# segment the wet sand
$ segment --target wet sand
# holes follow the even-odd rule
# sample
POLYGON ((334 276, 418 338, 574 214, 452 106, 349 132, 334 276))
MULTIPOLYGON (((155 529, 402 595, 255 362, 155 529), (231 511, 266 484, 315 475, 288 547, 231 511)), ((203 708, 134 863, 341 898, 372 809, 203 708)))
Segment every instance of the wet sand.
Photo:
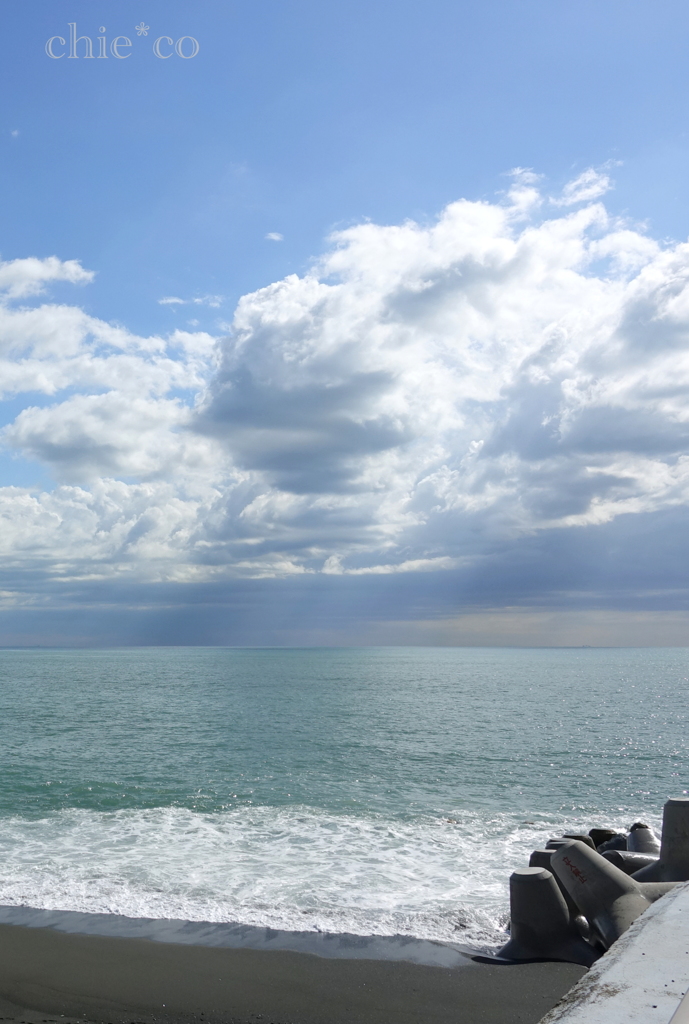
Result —
POLYGON ((225 1022, 229 1024, 535 1024, 586 971, 572 964, 534 963, 515 965, 486 964, 462 957, 462 966, 444 967, 395 960, 330 958, 297 951, 229 948, 97 935, 71 934, 50 928, 0 924, 0 1020, 41 1024, 46 1021, 68 1024, 78 1021, 119 1022, 225 1022))

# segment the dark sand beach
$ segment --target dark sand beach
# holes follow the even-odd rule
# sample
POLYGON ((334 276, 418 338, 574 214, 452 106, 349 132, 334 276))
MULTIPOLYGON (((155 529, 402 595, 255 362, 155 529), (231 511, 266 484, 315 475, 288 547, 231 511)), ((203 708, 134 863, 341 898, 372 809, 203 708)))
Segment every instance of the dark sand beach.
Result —
POLYGON ((440 1024, 535 1024, 585 972, 583 968, 565 963, 485 964, 468 958, 462 966, 449 968, 394 960, 330 958, 295 951, 222 948, 97 935, 69 934, 53 929, 0 924, 0 1019, 39 1024, 44 1021, 94 1021, 111 1022, 222 1021, 231 1024, 440 1024))

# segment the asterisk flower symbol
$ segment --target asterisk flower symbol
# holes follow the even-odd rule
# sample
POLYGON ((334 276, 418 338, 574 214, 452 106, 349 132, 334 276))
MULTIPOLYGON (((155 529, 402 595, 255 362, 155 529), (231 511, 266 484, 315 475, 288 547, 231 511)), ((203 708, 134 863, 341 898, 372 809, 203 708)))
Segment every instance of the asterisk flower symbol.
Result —
POLYGON ((147 36, 150 26, 146 25, 143 21, 139 25, 135 26, 136 31, 139 36, 147 36))

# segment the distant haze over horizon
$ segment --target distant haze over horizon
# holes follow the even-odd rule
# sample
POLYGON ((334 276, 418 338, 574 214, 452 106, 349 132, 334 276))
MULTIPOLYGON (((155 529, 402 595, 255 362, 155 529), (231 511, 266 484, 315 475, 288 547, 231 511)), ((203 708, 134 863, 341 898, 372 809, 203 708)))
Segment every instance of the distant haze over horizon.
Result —
POLYGON ((4 13, 0 178, 7 204, 0 214, 0 645, 342 645, 689 646, 689 242, 687 105, 689 12, 679 3, 582 5, 575 12, 544 3, 500 2, 481 12, 464 3, 347 4, 210 2, 198 11, 177 0, 143 15, 133 0, 71 0, 67 7, 31 0, 4 13))

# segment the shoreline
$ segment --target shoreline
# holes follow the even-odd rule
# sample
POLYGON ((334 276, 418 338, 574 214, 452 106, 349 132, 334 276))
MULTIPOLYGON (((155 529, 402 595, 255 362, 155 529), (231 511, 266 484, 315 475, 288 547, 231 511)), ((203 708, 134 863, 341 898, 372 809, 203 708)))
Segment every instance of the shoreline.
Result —
POLYGON ((218 1021, 227 1024, 458 1024, 535 1024, 587 971, 575 964, 552 962, 494 964, 452 946, 401 937, 312 936, 320 950, 283 948, 286 942, 305 942, 304 933, 282 933, 237 926, 204 925, 196 922, 172 922, 3 907, 0 911, 0 1019, 35 1024, 45 1021, 94 1021, 115 1024, 218 1021), (127 929, 139 929, 138 937, 122 932, 127 929))
POLYGON ((35 908, 24 906, 0 905, 0 924, 49 929, 64 933, 117 938, 141 939, 164 943, 220 948, 305 953, 327 958, 404 961, 429 966, 455 968, 466 964, 472 957, 489 955, 479 948, 400 934, 390 935, 370 935, 317 931, 292 931, 232 922, 207 922, 178 919, 134 918, 125 915, 35 908))

